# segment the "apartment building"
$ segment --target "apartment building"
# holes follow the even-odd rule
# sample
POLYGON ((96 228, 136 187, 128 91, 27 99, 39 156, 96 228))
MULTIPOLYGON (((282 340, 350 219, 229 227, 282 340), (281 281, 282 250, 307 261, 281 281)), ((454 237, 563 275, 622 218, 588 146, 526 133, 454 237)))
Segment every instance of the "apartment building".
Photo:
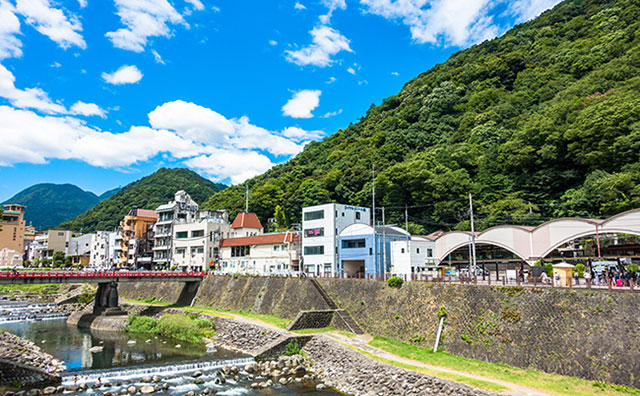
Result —
POLYGON ((243 273, 257 275, 288 275, 297 273, 299 269, 299 236, 292 232, 285 232, 223 239, 221 243, 221 249, 222 263, 215 268, 224 273, 243 273))
POLYGON ((118 255, 116 249, 118 245, 116 241, 118 234, 117 232, 101 231, 97 231, 93 236, 91 240, 91 244, 89 266, 95 268, 110 268, 118 263, 118 255))
POLYGON ((231 225, 229 223, 228 214, 226 210, 207 210, 198 212, 198 221, 193 223, 175 224, 173 228, 173 249, 172 256, 174 265, 183 270, 203 271, 214 267, 215 263, 220 260, 220 244, 222 240, 230 236, 231 225))
POLYGON ((116 244, 113 249, 118 257, 119 264, 123 266, 136 267, 145 262, 150 265, 153 254, 153 228, 158 218, 157 213, 153 210, 135 208, 129 211, 127 215, 120 222, 120 229, 116 239, 116 244))
POLYGON ((45 231, 40 234, 36 235, 33 244, 32 242, 33 248, 30 247, 30 255, 32 254, 31 260, 36 258, 43 259, 52 260, 54 251, 62 251, 67 257, 70 253, 70 249, 72 237, 72 232, 68 230, 59 230, 51 229, 45 231))
POLYGON ((338 236, 345 228, 352 224, 370 224, 371 213, 369 208, 333 203, 302 208, 302 233, 303 269, 304 273, 320 275, 322 274, 333 275, 340 273, 341 269, 338 257, 338 236))
POLYGON ((172 256, 173 250, 173 233, 174 225, 192 223, 197 220, 198 212, 198 204, 183 190, 179 190, 174 197, 174 201, 169 202, 156 208, 158 219, 154 226, 153 264, 158 268, 170 268, 176 265, 172 256))
POLYGON ((86 266, 90 263, 91 244, 95 234, 90 233, 76 236, 72 236, 68 254, 66 254, 72 258, 72 265, 77 265, 86 266))

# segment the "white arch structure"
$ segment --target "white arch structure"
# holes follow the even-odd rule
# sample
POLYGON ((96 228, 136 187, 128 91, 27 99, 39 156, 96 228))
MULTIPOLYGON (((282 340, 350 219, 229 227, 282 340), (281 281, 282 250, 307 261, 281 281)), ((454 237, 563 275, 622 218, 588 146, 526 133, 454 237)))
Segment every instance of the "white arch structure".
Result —
MULTIPOLYGON (((476 234, 476 244, 487 244, 500 247, 513 253, 531 265, 547 255, 560 246, 577 238, 600 234, 631 234, 640 235, 640 208, 620 213, 607 219, 563 218, 552 220, 535 227, 511 225, 496 226, 476 234)), ((471 233, 464 231, 454 231, 442 234, 435 241, 435 248, 436 258, 442 261, 455 250, 471 244, 471 233)))

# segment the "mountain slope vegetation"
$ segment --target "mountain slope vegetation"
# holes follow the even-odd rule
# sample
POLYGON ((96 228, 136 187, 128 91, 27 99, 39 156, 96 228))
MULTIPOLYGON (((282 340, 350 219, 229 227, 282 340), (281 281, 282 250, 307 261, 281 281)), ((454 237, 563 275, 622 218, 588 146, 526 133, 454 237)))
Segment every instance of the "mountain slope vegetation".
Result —
MULTIPOLYGON (((376 166, 376 206, 386 206, 386 221, 403 223, 406 204, 414 232, 467 227, 468 193, 472 193, 480 229, 503 223, 537 224, 554 216, 606 216, 640 205, 640 4, 629 0, 567 0, 533 20, 517 26, 500 37, 456 53, 450 59, 409 81, 399 93, 383 100, 356 123, 319 142, 309 143, 304 151, 291 160, 247 181, 251 189, 250 207, 264 220, 272 215, 277 204, 283 208, 290 222, 298 222, 302 206, 332 201, 371 206, 372 166, 376 166)), ((214 194, 205 205, 237 211, 243 207, 245 183, 214 194)))
POLYGON ((19 204, 27 206, 25 213, 25 219, 27 224, 31 224, 39 229, 44 229, 73 218, 99 203, 100 199, 96 194, 82 189, 72 184, 61 184, 41 183, 29 187, 19 192, 3 203, 10 203, 19 204))
POLYGON ((172 200, 176 191, 183 189, 197 202, 201 203, 215 193, 225 188, 224 184, 215 184, 190 170, 182 168, 169 169, 163 167, 154 173, 126 186, 109 198, 71 220, 59 224, 60 228, 86 232, 93 232, 99 230, 112 230, 117 227, 120 220, 133 208, 153 209, 172 200))

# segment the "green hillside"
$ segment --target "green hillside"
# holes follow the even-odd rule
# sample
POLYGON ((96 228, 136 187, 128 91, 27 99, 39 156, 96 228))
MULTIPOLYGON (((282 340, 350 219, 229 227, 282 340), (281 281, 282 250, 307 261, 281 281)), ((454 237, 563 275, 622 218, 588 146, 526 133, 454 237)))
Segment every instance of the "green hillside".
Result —
POLYGON ((84 213, 69 221, 62 223, 59 227, 78 231, 89 232, 100 230, 111 230, 117 227, 119 221, 133 208, 154 209, 158 206, 172 200, 176 191, 183 189, 197 202, 201 203, 213 194, 225 188, 224 184, 215 184, 190 170, 182 168, 170 169, 162 168, 154 173, 128 185, 115 194, 84 213))
POLYGON ((96 205, 100 200, 98 196, 91 192, 85 191, 75 185, 69 184, 57 184, 44 183, 31 186, 19 192, 3 203, 10 203, 26 205, 25 219, 27 224, 31 224, 39 229, 45 229, 56 225, 64 221, 71 219, 96 205))
MULTIPOLYGON (((554 216, 577 215, 601 216, 640 206, 640 7, 638 1, 567 0, 532 21, 515 27, 502 36, 454 54, 450 59, 413 79, 397 94, 370 108, 360 121, 319 142, 309 144, 304 151, 288 162, 248 181, 252 191, 250 206, 263 219, 273 216, 275 205, 281 205, 291 221, 299 221, 301 206, 331 201, 371 206, 371 168, 375 163, 377 205, 387 207, 387 222, 403 222, 404 206, 408 205, 412 222, 422 226, 421 231, 443 228, 466 227, 468 193, 473 192, 480 227, 513 222, 535 224, 554 216)), ((207 200, 207 206, 240 210, 243 205, 244 184, 226 189, 207 200)))
POLYGON ((100 195, 98 197, 100 201, 106 200, 118 192, 123 188, 121 187, 117 187, 106 191, 100 195))

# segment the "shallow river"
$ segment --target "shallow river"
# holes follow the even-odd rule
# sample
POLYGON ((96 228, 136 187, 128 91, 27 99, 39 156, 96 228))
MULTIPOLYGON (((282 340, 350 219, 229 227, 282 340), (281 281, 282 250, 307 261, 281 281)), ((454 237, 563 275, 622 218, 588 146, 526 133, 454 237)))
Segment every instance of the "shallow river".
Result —
POLYGON ((267 390, 254 390, 249 387, 251 382, 267 380, 250 380, 243 376, 239 382, 228 378, 226 384, 215 384, 216 377, 214 371, 224 365, 236 365, 241 368, 253 359, 234 352, 220 349, 208 352, 202 347, 190 346, 180 342, 180 348, 176 348, 176 342, 147 336, 113 332, 96 332, 67 325, 65 319, 18 321, 3 323, 0 314, 0 328, 30 340, 37 344, 46 352, 65 363, 67 371, 63 373, 63 385, 69 385, 86 383, 91 386, 98 381, 111 384, 110 388, 89 389, 85 392, 78 392, 74 394, 100 395, 108 391, 115 395, 120 389, 134 385, 139 388, 144 385, 140 380, 146 376, 160 376, 162 380, 159 385, 166 383, 170 385, 169 390, 157 392, 153 395, 182 395, 190 391, 201 392, 205 389, 215 390, 217 395, 296 395, 323 396, 338 395, 334 392, 309 389, 297 384, 289 387, 284 387, 278 384, 267 390), (197 370, 203 371, 203 384, 196 385, 190 375, 197 370))

